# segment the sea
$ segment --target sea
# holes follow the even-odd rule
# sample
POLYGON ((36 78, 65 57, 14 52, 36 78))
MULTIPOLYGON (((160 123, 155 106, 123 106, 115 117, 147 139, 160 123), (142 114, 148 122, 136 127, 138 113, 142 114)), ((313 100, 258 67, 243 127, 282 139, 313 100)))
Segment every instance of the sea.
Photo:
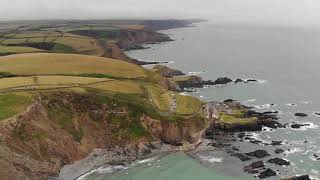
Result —
MULTIPOLYGON (((233 145, 239 148, 241 152, 249 152, 260 149, 266 149, 272 156, 262 159, 266 165, 277 172, 277 176, 267 179, 278 179, 290 176, 308 174, 315 179, 320 179, 320 161, 316 159, 320 152, 320 116, 316 114, 320 112, 320 29, 309 27, 302 27, 276 26, 261 24, 249 24, 202 22, 191 27, 166 30, 161 32, 170 35, 175 41, 158 44, 148 45, 149 49, 130 51, 126 54, 133 58, 146 61, 168 61, 167 66, 181 70, 186 73, 198 75, 207 80, 212 80, 226 76, 233 79, 255 79, 259 81, 250 83, 232 83, 221 86, 214 86, 198 89, 189 95, 196 96, 206 102, 215 101, 222 101, 226 99, 234 99, 259 111, 279 111, 280 123, 287 125, 287 128, 273 129, 265 128, 260 132, 251 132, 246 134, 257 140, 268 143, 275 141, 281 141, 281 145, 273 146, 264 145, 264 143, 254 144, 247 141, 236 141, 233 145), (265 162, 272 157, 277 157, 290 161, 290 166, 284 167, 265 162), (291 124, 306 124, 300 129, 291 128, 291 124), (298 112, 307 113, 307 117, 297 117, 293 115, 298 112), (286 152, 279 154, 273 152, 279 147, 286 152)), ((251 162, 242 162, 238 159, 222 151, 213 148, 196 154, 198 158, 193 158, 183 153, 174 153, 164 156, 138 161, 127 167, 102 167, 80 179, 99 180, 211 180, 246 180, 255 179, 256 177, 243 172, 243 167, 251 162)))

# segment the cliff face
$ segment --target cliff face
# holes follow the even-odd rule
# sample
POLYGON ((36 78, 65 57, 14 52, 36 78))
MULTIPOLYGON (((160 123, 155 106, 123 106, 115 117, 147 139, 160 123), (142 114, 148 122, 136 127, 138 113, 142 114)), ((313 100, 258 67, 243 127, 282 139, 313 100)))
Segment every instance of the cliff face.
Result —
POLYGON ((123 52, 127 50, 139 49, 144 48, 141 44, 150 43, 155 43, 168 41, 172 41, 169 36, 159 33, 152 31, 150 31, 138 29, 139 30, 121 30, 117 33, 115 35, 114 40, 110 41, 101 40, 97 40, 100 45, 105 51, 104 55, 102 56, 115 59, 123 60, 127 62, 136 64, 140 65, 151 64, 156 64, 156 62, 147 62, 139 61, 135 59, 129 57, 123 52))
POLYGON ((42 94, 35 101, 25 112, 11 119, 0 122, 0 150, 1 154, 0 163, 0 173, 3 179, 47 179, 48 176, 55 176, 64 165, 72 163, 85 157, 95 149, 100 148, 123 153, 121 150, 129 146, 133 145, 137 147, 134 151, 140 152, 139 147, 143 147, 141 144, 162 140, 173 145, 196 144, 201 143, 202 132, 206 125, 206 121, 202 119, 197 119, 191 118, 187 120, 174 122, 154 119, 143 113, 140 118, 134 119, 139 112, 126 106, 117 106, 117 108, 110 106, 113 103, 103 97, 98 97, 94 95, 87 95, 57 92, 52 94, 42 94), (123 124, 120 122, 124 119, 123 124))
MULTIPOLYGON (((4 155, 5 159, 1 158, 0 167, 7 167, 4 169, 0 169, 0 174, 6 176, 6 179, 45 179, 49 176, 56 175, 62 166, 83 158, 95 148, 108 148, 112 145, 109 127, 107 121, 102 120, 99 122, 93 120, 93 118, 99 119, 98 114, 104 112, 104 109, 100 110, 99 106, 92 104, 86 104, 87 107, 79 106, 80 110, 79 115, 69 119, 68 113, 63 110, 58 110, 55 112, 49 112, 48 107, 56 103, 60 106, 60 102, 55 102, 51 101, 45 102, 37 102, 30 106, 27 111, 11 120, 1 124, 1 148, 4 152, 0 154, 4 155), (51 119, 52 113, 56 113, 57 119, 51 119), (70 121, 70 123, 63 125, 64 122, 57 121, 70 121), (87 113, 81 113, 81 110, 87 110, 87 113), (97 116, 88 117, 92 114, 97 116)), ((74 105, 73 108, 78 108, 72 102, 68 105, 74 105)), ((65 104, 70 103, 65 98, 65 104)))
POLYGON ((169 41, 172 41, 170 37, 164 34, 153 31, 143 30, 126 30, 120 35, 119 39, 121 40, 118 43, 118 44, 121 49, 131 49, 132 46, 133 48, 136 44, 153 43, 169 41))
POLYGON ((163 120, 161 121, 152 119, 152 118, 147 117, 143 117, 142 121, 145 128, 149 130, 154 138, 159 139, 169 144, 171 144, 176 146, 191 145, 195 146, 202 142, 202 138, 203 132, 206 128, 208 123, 205 119, 198 117, 193 117, 189 119, 181 121, 169 121, 163 120))
POLYGON ((147 20, 141 23, 143 25, 148 29, 153 30, 163 30, 175 28, 186 27, 190 26, 192 23, 197 22, 201 22, 201 20, 178 20, 172 19, 170 20, 147 20))

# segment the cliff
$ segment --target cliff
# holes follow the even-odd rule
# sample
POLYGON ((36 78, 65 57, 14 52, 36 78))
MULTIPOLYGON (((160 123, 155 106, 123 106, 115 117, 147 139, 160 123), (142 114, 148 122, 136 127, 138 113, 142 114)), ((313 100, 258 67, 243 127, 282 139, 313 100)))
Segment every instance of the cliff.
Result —
POLYGON ((147 20, 142 22, 141 24, 147 29, 153 30, 156 31, 161 30, 165 30, 175 28, 188 27, 192 25, 192 24, 197 22, 201 22, 204 21, 199 19, 189 20, 182 20, 170 19, 168 20, 147 20))
POLYGON ((169 36, 159 33, 153 31, 141 30, 121 30, 116 36, 117 41, 106 41, 100 40, 100 43, 105 50, 104 57, 107 57, 126 61, 127 62, 136 64, 140 65, 153 64, 158 64, 158 62, 147 62, 141 61, 128 57, 124 52, 128 50, 140 49, 144 49, 143 44, 150 43, 156 43, 168 41, 172 41, 172 40, 169 36))
POLYGON ((67 92, 46 92, 35 96, 33 102, 26 111, 12 118, 0 122, 0 149, 2 158, 0 158, 0 172, 3 179, 46 179, 50 176, 56 176, 64 165, 72 163, 85 157, 95 149, 99 148, 127 155, 132 159, 138 158, 142 153, 141 147, 147 147, 141 144, 148 144, 152 142, 161 140, 173 145, 185 145, 192 146, 201 143, 202 133, 206 126, 206 121, 200 117, 195 117, 183 120, 169 120, 164 117, 160 116, 151 108, 139 106, 140 102, 132 101, 120 96, 116 97, 91 93, 82 94, 67 92), (127 153, 131 146, 131 153, 127 153))

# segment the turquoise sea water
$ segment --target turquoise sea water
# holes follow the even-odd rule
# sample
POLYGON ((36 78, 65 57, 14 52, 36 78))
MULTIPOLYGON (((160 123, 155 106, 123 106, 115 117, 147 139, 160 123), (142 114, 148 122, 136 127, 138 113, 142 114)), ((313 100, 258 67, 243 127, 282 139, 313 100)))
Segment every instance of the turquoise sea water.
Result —
MULTIPOLYGON (((201 76, 205 79, 214 80, 218 77, 227 76, 233 79, 240 78, 246 79, 251 78, 258 79, 260 83, 236 84, 204 88, 190 95, 196 96, 205 101, 222 100, 229 98, 235 99, 247 105, 254 106, 259 111, 279 110, 280 123, 288 124, 288 128, 274 130, 266 129, 261 132, 248 133, 253 137, 264 142, 279 141, 284 142, 279 146, 266 146, 259 144, 253 144, 246 141, 233 143, 243 152, 248 152, 259 149, 266 149, 272 156, 286 159, 290 161, 291 165, 287 167, 281 167, 267 163, 266 166, 278 171, 278 176, 269 179, 278 179, 299 174, 308 174, 315 178, 320 179, 320 161, 315 161, 314 154, 320 155, 320 117, 314 113, 320 112, 320 29, 289 27, 278 27, 251 25, 225 24, 217 24, 213 22, 199 24, 195 27, 168 30, 163 32, 169 34, 176 41, 154 45, 150 45, 151 49, 133 51, 126 53, 132 57, 143 60, 158 61, 173 61, 168 66, 201 76), (294 123, 304 123, 310 125, 300 129, 293 129, 289 126, 294 123), (304 119, 293 116, 295 112, 303 112, 310 115, 304 119), (273 153, 276 148, 283 148, 286 152, 280 155, 273 153)), ((200 163, 183 154, 172 154, 150 164, 139 164, 113 174, 105 173, 97 173, 87 177, 88 179, 145 180, 159 179, 176 180, 211 179, 215 180, 234 179, 244 180, 254 178, 241 171, 243 167, 251 162, 244 163, 224 153, 212 151, 199 154, 200 163)), ((262 159, 265 163, 269 158, 262 159)))
POLYGON ((159 159, 156 158, 150 161, 136 165, 134 167, 119 171, 120 172, 113 174, 115 175, 107 176, 102 173, 94 173, 86 179, 91 180, 106 180, 104 179, 113 180, 193 180, 197 179, 202 180, 214 180, 212 179, 221 180, 231 180, 246 179, 249 177, 234 177, 222 175, 210 169, 203 166, 193 159, 189 157, 183 153, 174 153, 159 159))

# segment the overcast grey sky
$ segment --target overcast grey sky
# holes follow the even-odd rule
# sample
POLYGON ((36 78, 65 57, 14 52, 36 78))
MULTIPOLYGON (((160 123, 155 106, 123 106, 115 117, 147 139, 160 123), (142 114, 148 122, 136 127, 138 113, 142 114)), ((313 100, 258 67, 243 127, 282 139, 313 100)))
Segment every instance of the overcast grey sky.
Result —
POLYGON ((266 23, 295 24, 306 25, 306 24, 315 25, 320 24, 320 0, 0 0, 0 20, 33 19, 75 19, 118 18, 205 18, 217 21, 255 22, 266 23))

